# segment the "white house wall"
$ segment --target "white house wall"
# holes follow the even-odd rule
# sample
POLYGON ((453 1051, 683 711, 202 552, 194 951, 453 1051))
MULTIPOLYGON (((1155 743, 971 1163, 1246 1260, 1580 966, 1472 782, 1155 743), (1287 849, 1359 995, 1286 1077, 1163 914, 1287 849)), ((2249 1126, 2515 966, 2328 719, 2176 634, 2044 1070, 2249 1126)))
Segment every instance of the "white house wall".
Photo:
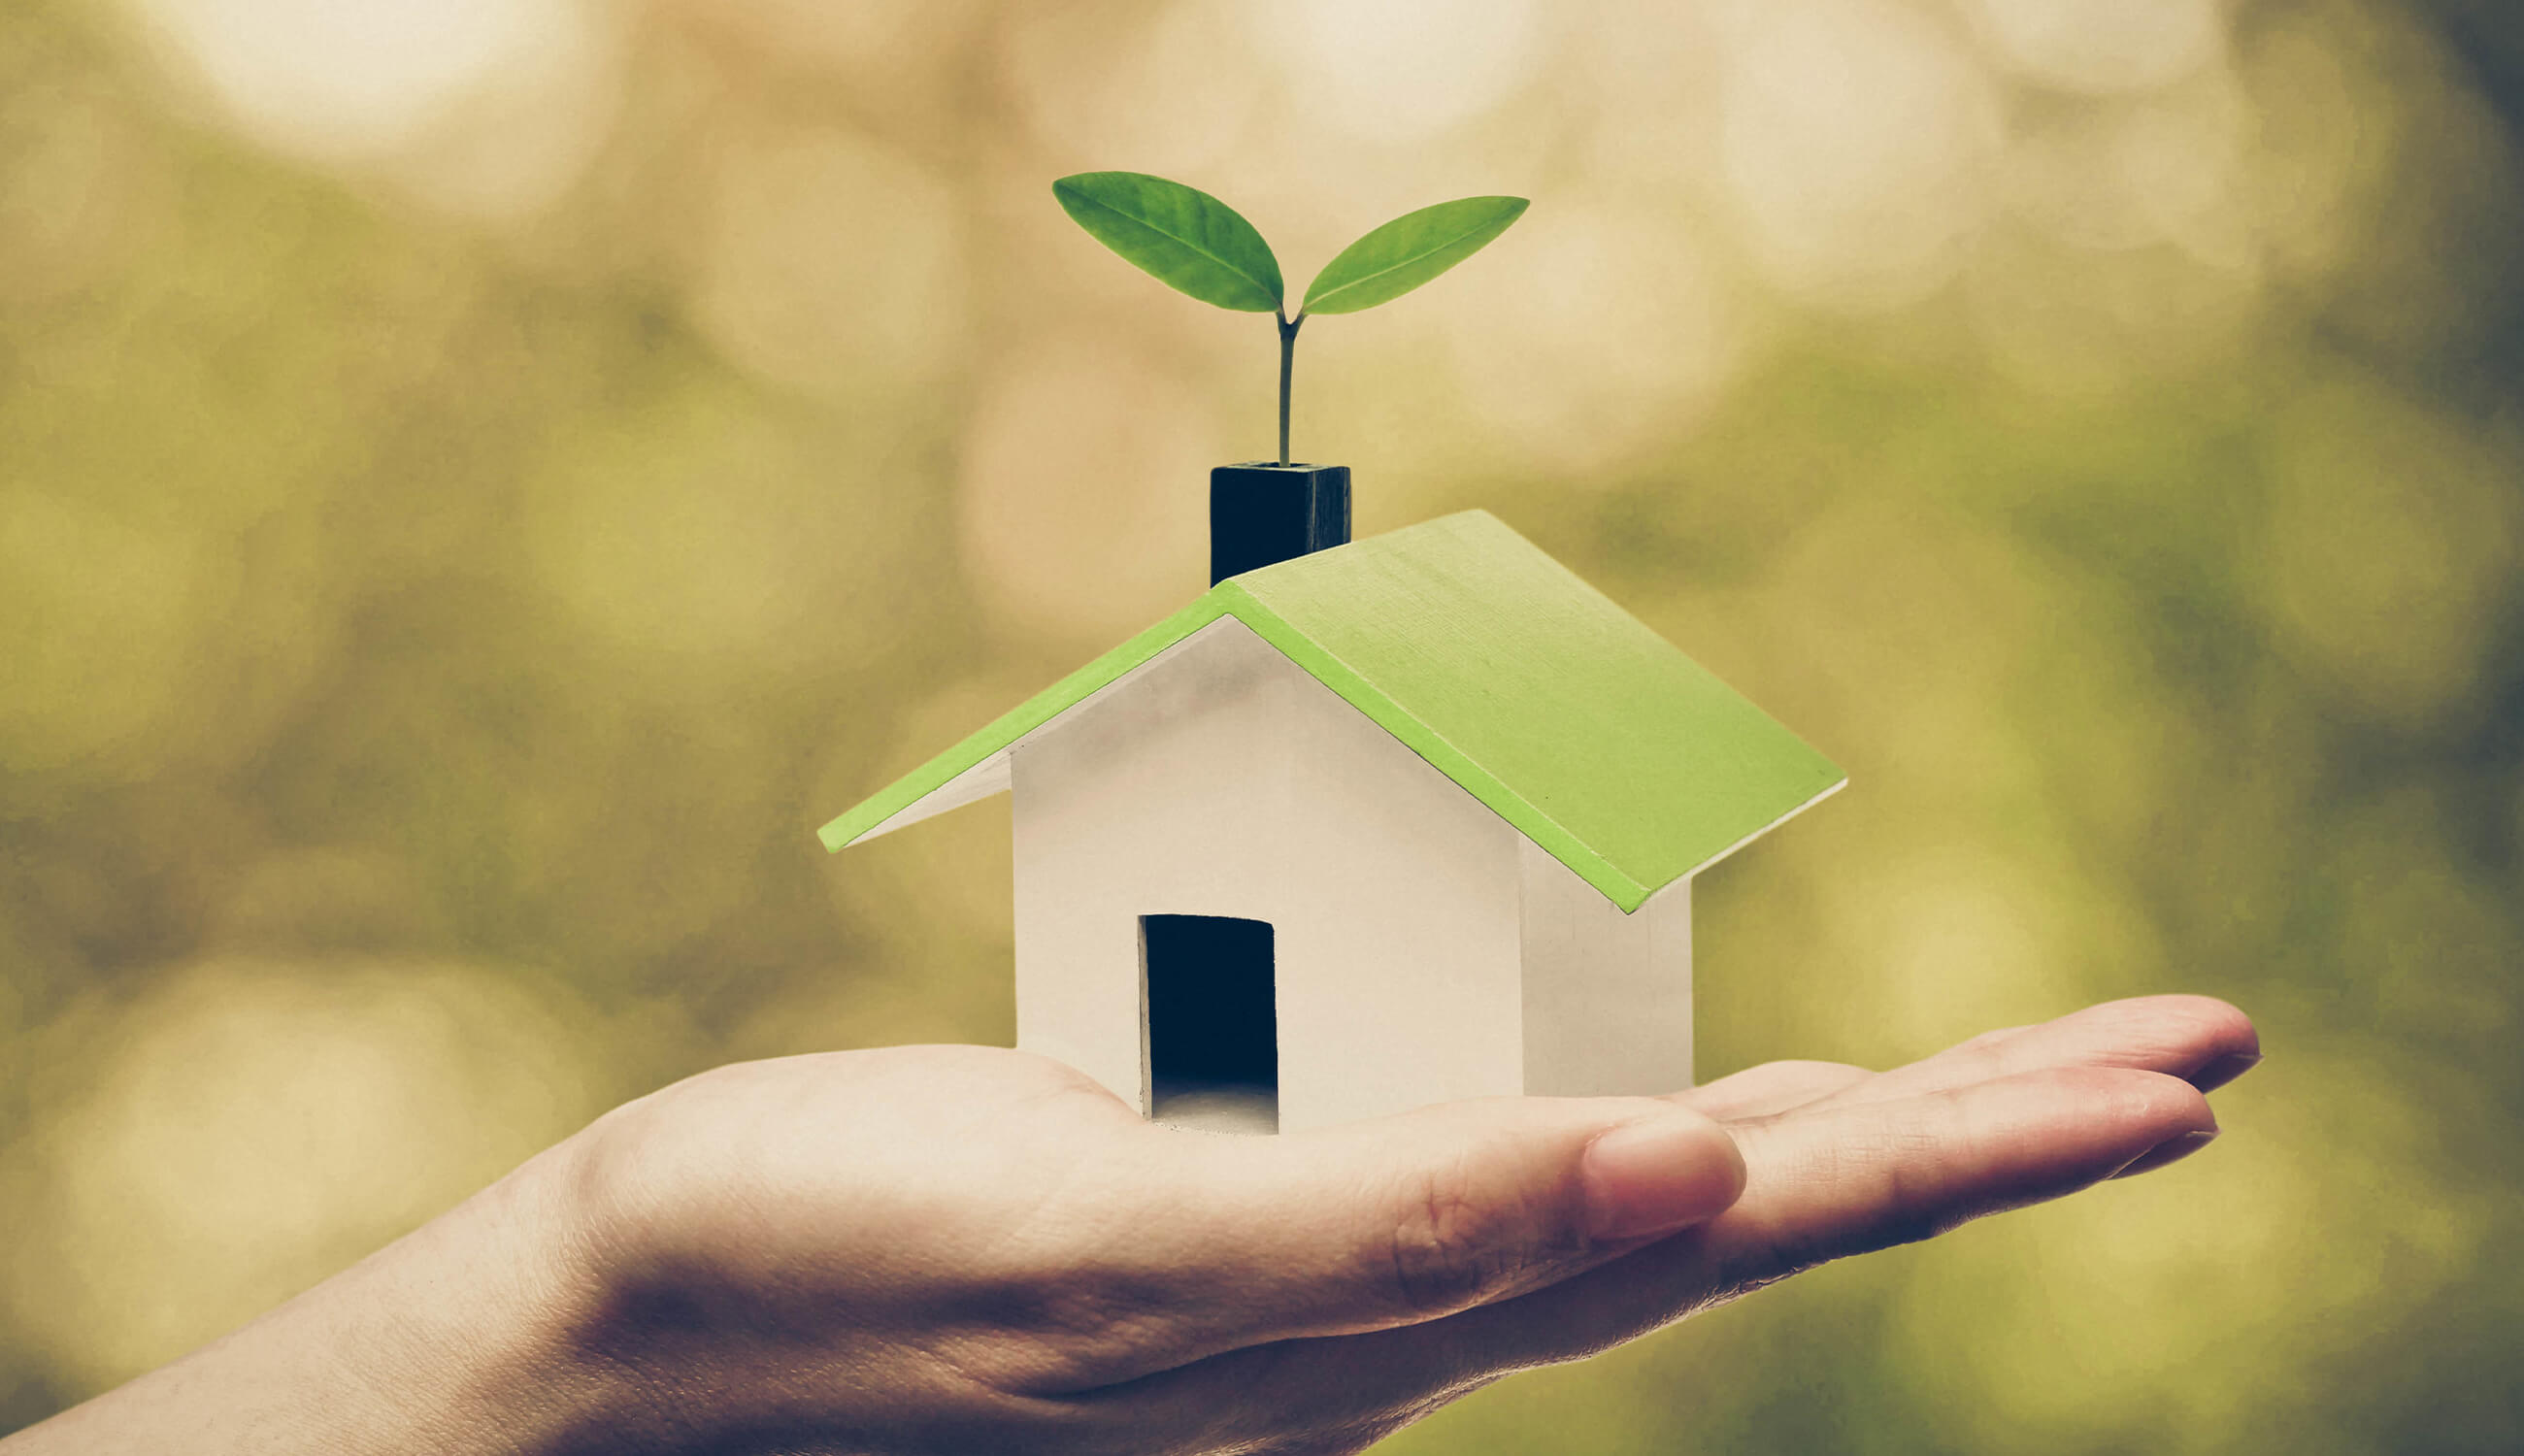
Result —
POLYGON ((1232 617, 1213 622, 1143 666, 1127 693, 1102 692, 1013 750, 1018 1045, 1076 1065, 1144 1110, 1147 1105, 1139 917, 1149 914, 1227 915, 1270 921, 1275 934, 1282 1130, 1294 1131, 1466 1096, 1514 1093, 1524 1087, 1529 1055, 1523 1027, 1520 835, 1488 809, 1232 617))
POLYGON ((1519 868, 1522 876, 1526 1091, 1548 1095, 1656 1094, 1692 1087, 1691 881, 1684 879, 1667 887, 1627 915, 1549 853, 1520 837, 1519 868))

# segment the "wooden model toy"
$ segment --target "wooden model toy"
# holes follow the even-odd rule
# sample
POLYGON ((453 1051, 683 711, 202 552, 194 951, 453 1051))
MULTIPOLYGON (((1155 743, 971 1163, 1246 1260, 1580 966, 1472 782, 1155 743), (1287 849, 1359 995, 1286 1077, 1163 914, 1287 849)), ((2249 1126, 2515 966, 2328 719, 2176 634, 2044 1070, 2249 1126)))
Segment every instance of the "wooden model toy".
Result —
POLYGON ((1701 870, 1841 786, 1844 776, 1821 755, 1492 516, 1474 510, 1230 576, 1187 607, 1071 675, 822 829, 832 850, 1001 791, 1013 791, 1017 1045, 1064 1060, 1155 1116, 1176 1096, 1239 1086, 1275 1100, 1278 1127, 1296 1130, 1477 1094, 1652 1093, 1690 1085, 1690 880, 1701 870))
POLYGON ((1209 1126, 1299 1130, 1480 1094, 1656 1093, 1691 1085, 1692 877, 1843 785, 1844 775, 1813 749, 1486 511, 1468 511, 1350 544, 1347 469, 1256 461, 1212 472, 1212 588, 1190 605, 1070 675, 821 829, 832 851, 1002 791, 1013 793, 1017 1045, 1071 1063, 1151 1117, 1209 1126))

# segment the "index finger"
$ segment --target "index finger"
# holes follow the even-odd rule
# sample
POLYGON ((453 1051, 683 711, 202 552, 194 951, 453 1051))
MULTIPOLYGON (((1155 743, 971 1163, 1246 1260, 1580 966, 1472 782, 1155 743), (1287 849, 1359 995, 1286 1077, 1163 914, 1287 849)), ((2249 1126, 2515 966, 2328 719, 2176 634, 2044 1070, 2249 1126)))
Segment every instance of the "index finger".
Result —
POLYGON ((1836 1090, 1814 1105, 1850 1105, 1932 1093, 2000 1078, 2067 1067, 2112 1068, 2153 1072, 2178 1078, 2205 1092, 2232 1080, 2260 1059, 2257 1034, 2247 1014, 2227 1001, 2204 995, 2163 995, 2106 1001, 2040 1024, 1978 1036, 1926 1058, 1836 1090))

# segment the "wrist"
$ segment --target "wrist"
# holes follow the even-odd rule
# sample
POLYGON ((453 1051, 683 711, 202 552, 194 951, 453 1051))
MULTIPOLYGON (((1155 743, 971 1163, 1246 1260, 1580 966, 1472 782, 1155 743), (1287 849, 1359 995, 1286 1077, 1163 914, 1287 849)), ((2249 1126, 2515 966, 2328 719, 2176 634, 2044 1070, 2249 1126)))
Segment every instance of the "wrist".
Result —
POLYGON ((572 1176, 575 1148, 564 1141, 409 1236, 200 1350, 0 1443, 4 1456, 46 1456, 55 1451, 179 1449, 203 1455, 432 1451, 450 1456, 531 1456, 582 1447, 589 1432, 609 1430, 638 1397, 582 1338, 603 1302, 602 1285, 572 1176))
POLYGON ((472 1200, 377 1255, 382 1283, 366 1291, 346 1290, 346 1306, 392 1326, 379 1340, 380 1365, 399 1385, 387 1429, 427 1433, 430 1451, 526 1456, 584 1449, 593 1434, 614 1429, 639 1400, 620 1368, 605 1361, 591 1337, 608 1302, 608 1285, 579 1173, 584 1133, 541 1153, 472 1200))

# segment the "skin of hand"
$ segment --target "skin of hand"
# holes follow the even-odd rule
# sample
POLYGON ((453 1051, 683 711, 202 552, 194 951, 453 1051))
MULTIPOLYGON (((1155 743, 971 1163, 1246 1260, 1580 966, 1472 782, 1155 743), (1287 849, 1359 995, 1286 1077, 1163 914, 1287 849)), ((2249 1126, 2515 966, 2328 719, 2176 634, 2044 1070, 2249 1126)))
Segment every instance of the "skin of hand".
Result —
POLYGON ((1353 1451, 1511 1370, 1583 1357, 1826 1260, 1928 1237, 1972 1218, 2163 1165, 2207 1143, 2216 1126, 2204 1094, 2259 1059, 2254 1028, 2233 1006, 2204 997, 2159 996, 2105 1004, 2039 1026, 1991 1033, 1890 1073, 1820 1062, 1773 1062, 1671 1097, 1490 1098, 1277 1139, 1157 1127, 1062 1064, 1007 1050, 941 1045, 809 1055, 721 1067, 623 1106, 415 1234, 212 1346, 1 1443, 0 1456, 85 1452, 1334 1453, 1353 1451))

